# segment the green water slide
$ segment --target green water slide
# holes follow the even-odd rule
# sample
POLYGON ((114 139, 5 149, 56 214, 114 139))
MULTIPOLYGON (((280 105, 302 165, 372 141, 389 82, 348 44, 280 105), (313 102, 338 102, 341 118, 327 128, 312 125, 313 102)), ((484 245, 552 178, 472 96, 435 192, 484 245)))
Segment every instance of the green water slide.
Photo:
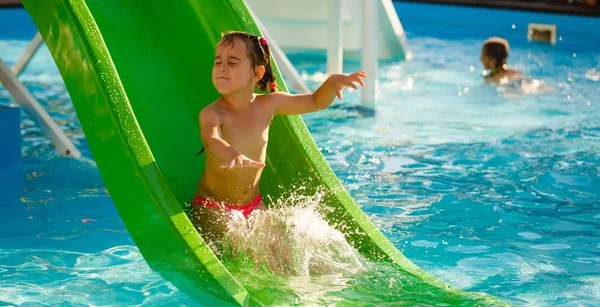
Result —
MULTIPOLYGON (((202 146, 199 136, 198 114, 203 107, 219 96, 212 86, 211 73, 215 46, 224 30, 243 30, 258 34, 258 29, 242 0, 118 0, 21 0, 24 6, 36 24, 51 52, 67 87, 88 142, 108 190, 129 232, 149 266, 188 295, 206 306, 240 305, 259 306, 263 304, 245 289, 210 250, 188 219, 186 209, 195 192, 197 182, 203 170, 203 158, 195 155, 202 146)), ((345 190, 321 154, 299 116, 277 116, 272 123, 267 162, 260 188, 266 199, 280 199, 300 184, 306 187, 305 194, 325 191, 324 204, 334 209, 327 216, 327 220, 345 234, 349 242, 366 258, 379 262, 394 263, 399 271, 415 276, 424 289, 432 288, 441 289, 450 306, 455 298, 476 297, 478 302, 488 305, 503 304, 496 298, 460 291, 416 266, 401 254, 368 219, 345 190)))

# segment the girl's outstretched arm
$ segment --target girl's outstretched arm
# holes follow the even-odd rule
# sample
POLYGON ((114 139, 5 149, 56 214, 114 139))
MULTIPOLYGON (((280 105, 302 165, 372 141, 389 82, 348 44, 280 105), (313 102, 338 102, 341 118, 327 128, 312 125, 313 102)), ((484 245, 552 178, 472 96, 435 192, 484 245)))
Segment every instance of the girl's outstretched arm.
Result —
POLYGON ((354 89, 358 89, 355 83, 364 86, 362 79, 366 78, 367 74, 363 69, 350 74, 332 74, 313 94, 304 94, 294 95, 286 93, 282 93, 276 92, 271 95, 276 105, 276 114, 301 114, 308 113, 324 109, 331 105, 336 97, 343 99, 342 90, 346 87, 350 87, 354 89))

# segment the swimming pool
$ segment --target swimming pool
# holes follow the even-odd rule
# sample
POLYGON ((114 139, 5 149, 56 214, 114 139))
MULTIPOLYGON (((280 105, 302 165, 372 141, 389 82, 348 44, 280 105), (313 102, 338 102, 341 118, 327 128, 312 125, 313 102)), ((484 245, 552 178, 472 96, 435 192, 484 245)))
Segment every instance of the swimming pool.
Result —
MULTIPOLYGON (((593 43, 582 43, 568 35, 574 42, 551 47, 540 44, 527 44, 517 30, 533 15, 492 11, 497 20, 507 20, 486 31, 467 29, 455 21, 452 28, 428 23, 413 10, 423 8, 408 4, 397 4, 416 60, 406 63, 386 63, 380 67, 381 93, 377 118, 361 118, 351 108, 358 95, 344 95, 350 102, 304 118, 317 143, 342 182, 367 214, 408 257, 430 272, 465 290, 489 292, 518 305, 596 305, 600 300, 598 208, 598 141, 600 136, 598 83, 585 76, 599 62, 593 43), (557 88, 555 93, 509 98, 495 88, 482 85, 478 60, 481 41, 491 35, 505 35, 512 44, 511 65, 557 88)), ((66 92, 47 50, 42 50, 22 79, 77 143, 86 158, 78 161, 58 157, 30 121, 24 121, 23 195, 0 209, 0 264, 0 302, 10 304, 30 302, 52 306, 61 304, 160 305, 198 305, 146 267, 112 204, 97 171, 66 92)), ((291 60, 306 76, 312 89, 320 82, 318 71, 324 71, 325 59, 320 54, 291 55, 291 60)), ((1 39, 1 57, 13 63, 35 31, 31 24, 28 31, 1 39)), ((428 6, 428 12, 442 8, 449 16, 469 9, 448 12, 448 7, 428 6)), ((348 60, 347 69, 359 68, 357 64, 348 60)), ((19 29, 27 28, 27 14, 20 13, 25 25, 19 29)), ((7 92, 1 91, 0 98, 6 103, 7 92)))

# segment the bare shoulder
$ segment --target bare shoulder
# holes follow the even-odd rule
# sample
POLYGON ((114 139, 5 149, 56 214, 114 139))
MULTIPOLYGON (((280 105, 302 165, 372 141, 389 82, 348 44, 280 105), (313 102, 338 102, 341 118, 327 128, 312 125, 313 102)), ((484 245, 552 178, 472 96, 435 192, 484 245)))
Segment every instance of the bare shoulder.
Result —
POLYGON ((211 119, 215 119, 219 120, 221 117, 221 112, 217 106, 216 107, 215 102, 213 102, 202 109, 199 114, 199 118, 200 122, 206 121, 211 119))
POLYGON ((524 76, 520 71, 514 70, 507 70, 500 73, 486 76, 484 79, 486 83, 490 83, 494 84, 499 83, 504 83, 523 78, 524 76))
POLYGON ((518 81, 524 79, 524 75, 520 72, 516 70, 508 70, 501 76, 500 81, 502 83, 510 82, 514 81, 518 81))
POLYGON ((255 103, 259 106, 263 108, 266 108, 273 111, 274 112, 277 108, 282 99, 283 99, 290 96, 290 94, 286 92, 273 92, 275 93, 261 94, 256 94, 255 99, 255 103))
POLYGON ((295 95, 285 92, 281 92, 277 92, 264 94, 257 94, 256 98, 266 102, 272 102, 276 101, 290 97, 295 95))
POLYGON ((507 71, 507 75, 511 77, 522 77, 523 75, 520 71, 514 70, 510 69, 512 70, 507 71))

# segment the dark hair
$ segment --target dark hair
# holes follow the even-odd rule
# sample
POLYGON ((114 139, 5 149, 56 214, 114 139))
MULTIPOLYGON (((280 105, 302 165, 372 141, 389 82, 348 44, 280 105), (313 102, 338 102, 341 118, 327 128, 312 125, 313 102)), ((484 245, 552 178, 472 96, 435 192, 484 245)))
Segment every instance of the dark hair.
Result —
POLYGON ((494 41, 486 42, 483 47, 487 56, 496 60, 496 68, 500 67, 505 63, 508 56, 508 49, 505 43, 494 41))
POLYGON ((265 73, 262 78, 262 79, 257 82, 256 87, 263 91, 276 92, 276 87, 270 88, 270 83, 274 83, 276 78, 275 74, 273 73, 271 55, 269 46, 266 40, 261 37, 244 32, 232 31, 226 33, 222 38, 219 45, 229 44, 234 45, 236 39, 242 40, 246 44, 247 54, 250 59, 253 71, 254 71, 257 66, 263 65, 265 68, 265 73))

